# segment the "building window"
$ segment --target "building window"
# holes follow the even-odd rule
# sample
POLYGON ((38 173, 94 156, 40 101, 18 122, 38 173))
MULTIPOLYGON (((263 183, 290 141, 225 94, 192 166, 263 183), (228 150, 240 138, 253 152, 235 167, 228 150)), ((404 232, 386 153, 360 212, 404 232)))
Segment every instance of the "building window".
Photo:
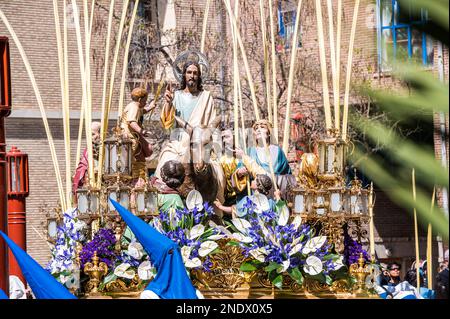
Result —
MULTIPOLYGON (((289 49, 292 44, 292 39, 294 32, 295 25, 296 19, 296 3, 293 1, 280 1, 278 8, 278 34, 282 40, 282 47, 278 47, 278 51, 285 49, 289 49)), ((301 27, 300 25, 298 35, 297 48, 300 48, 302 46, 301 39, 301 27)))
POLYGON ((411 59, 426 66, 433 64, 433 59, 434 51, 432 38, 417 29, 417 26, 426 24, 428 20, 428 16, 427 11, 420 7, 416 7, 412 1, 405 4, 400 5, 397 0, 377 0, 377 4, 379 12, 379 31, 378 38, 379 64, 382 71, 389 70, 392 60, 399 60, 403 61, 411 59))

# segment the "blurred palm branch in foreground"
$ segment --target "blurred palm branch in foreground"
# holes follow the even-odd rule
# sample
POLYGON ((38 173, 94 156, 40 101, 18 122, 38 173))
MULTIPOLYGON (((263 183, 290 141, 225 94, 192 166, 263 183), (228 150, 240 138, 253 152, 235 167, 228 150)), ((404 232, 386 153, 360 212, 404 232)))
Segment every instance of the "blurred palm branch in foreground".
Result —
MULTIPOLYGON (((449 185, 448 164, 444 167, 440 160, 436 158, 432 145, 424 145, 399 133, 395 125, 389 125, 384 121, 375 120, 354 112, 351 117, 351 126, 370 143, 374 145, 381 145, 383 150, 383 157, 378 153, 369 154, 358 144, 350 156, 350 161, 362 171, 382 189, 386 190, 387 195, 395 202, 412 214, 416 207, 419 221, 425 228, 428 223, 432 224, 433 230, 438 232, 448 243, 449 227, 448 215, 436 204, 431 211, 431 194, 434 186, 437 190, 448 189, 449 185), (412 168, 416 173, 416 201, 413 200, 412 183, 412 168)), ((396 90, 376 89, 372 87, 360 89, 361 93, 375 101, 379 110, 387 115, 391 123, 421 123, 438 130, 433 124, 433 115, 437 114, 448 121, 449 105, 449 90, 448 83, 443 83, 438 76, 411 61, 397 61, 392 64, 392 75, 403 83, 407 89, 403 90, 396 90)), ((437 41, 448 47, 448 32, 449 24, 448 17, 449 7, 448 0, 399 0, 399 4, 410 2, 417 7, 421 7, 428 11, 430 22, 423 26, 421 30, 432 36, 437 41)), ((443 143, 449 139, 446 131, 443 143)))

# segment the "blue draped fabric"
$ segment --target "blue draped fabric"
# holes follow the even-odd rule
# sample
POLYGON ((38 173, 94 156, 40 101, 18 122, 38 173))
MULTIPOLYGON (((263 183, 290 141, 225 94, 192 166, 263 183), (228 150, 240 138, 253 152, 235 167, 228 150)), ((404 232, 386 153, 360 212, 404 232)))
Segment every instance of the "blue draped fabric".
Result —
MULTIPOLYGON (((281 148, 277 145, 270 145, 276 147, 277 153, 275 161, 273 163, 274 175, 282 175, 291 174, 291 169, 285 154, 281 148)), ((247 154, 253 159, 267 172, 270 173, 270 169, 269 164, 264 162, 259 159, 256 148, 251 146, 248 150, 247 154)))
POLYGON ((0 234, 8 245, 14 255, 25 278, 37 299, 78 299, 72 294, 48 272, 43 268, 30 256, 10 239, 7 235, 0 231, 0 234))
POLYGON ((126 209, 118 203, 110 198, 110 200, 127 225, 133 232, 148 254, 151 262, 155 267, 158 273, 145 289, 153 292, 163 299, 197 299, 196 291, 189 278, 181 256, 180 249, 178 245, 126 209))
POLYGON ((0 289, 0 300, 5 299, 9 299, 8 297, 2 289, 0 289))

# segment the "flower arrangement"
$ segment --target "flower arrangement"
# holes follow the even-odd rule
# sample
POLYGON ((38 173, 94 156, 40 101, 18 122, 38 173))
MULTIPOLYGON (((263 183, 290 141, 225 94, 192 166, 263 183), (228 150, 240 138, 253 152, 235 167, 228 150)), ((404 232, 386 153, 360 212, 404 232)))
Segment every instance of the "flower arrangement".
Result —
POLYGON ((76 244, 84 239, 83 231, 86 227, 86 224, 81 220, 77 218, 77 209, 70 209, 64 212, 62 220, 57 227, 56 241, 54 247, 51 252, 52 257, 46 267, 47 270, 60 282, 69 289, 75 289, 79 287, 79 269, 75 262, 76 256, 76 244))
POLYGON ((228 244, 240 246, 245 256, 251 259, 241 265, 241 271, 253 271, 262 270, 266 272, 273 285, 281 289, 283 282, 283 274, 287 273, 294 281, 301 285, 305 276, 330 285, 335 279, 342 278, 346 268, 343 262, 343 257, 332 253, 332 246, 328 244, 326 236, 315 236, 315 229, 307 224, 302 224, 299 214, 289 223, 289 212, 288 208, 263 210, 249 198, 243 208, 244 212, 238 214, 244 218, 235 218, 228 224, 233 231, 232 235, 233 239, 228 244))
POLYGON ((213 207, 206 202, 204 204, 200 194, 196 191, 191 191, 186 200, 186 204, 187 208, 181 209, 170 209, 166 212, 161 211, 158 217, 154 218, 151 223, 157 230, 178 244, 181 248, 182 257, 186 268, 191 269, 203 270, 207 272, 211 271, 212 263, 209 256, 219 251, 216 241, 226 237, 224 231, 213 222, 209 220, 214 213, 213 207))
POLYGON ((349 266, 352 264, 357 263, 361 253, 362 253, 364 258, 366 262, 371 262, 371 259, 368 252, 362 248, 362 245, 355 240, 353 239, 345 232, 344 237, 344 250, 343 254, 344 256, 344 260, 347 266, 349 266))
POLYGON ((105 262, 109 271, 98 288, 103 289, 109 283, 115 280, 120 279, 128 284, 137 277, 141 282, 141 286, 145 284, 155 276, 155 270, 152 266, 141 244, 134 239, 129 243, 127 249, 119 251, 115 250, 116 240, 113 230, 106 228, 100 228, 92 240, 86 243, 81 251, 80 256, 82 267, 88 262, 90 262, 95 251, 101 262, 105 262))

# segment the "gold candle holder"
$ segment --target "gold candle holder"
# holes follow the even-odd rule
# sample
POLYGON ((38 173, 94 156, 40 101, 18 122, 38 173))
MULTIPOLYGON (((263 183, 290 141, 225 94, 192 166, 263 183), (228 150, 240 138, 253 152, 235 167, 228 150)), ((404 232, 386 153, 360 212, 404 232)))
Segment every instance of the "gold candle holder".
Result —
POLYGON ((356 286, 353 290, 355 295, 358 297, 369 297, 365 283, 366 278, 370 273, 370 266, 365 264, 365 260, 362 253, 360 253, 360 256, 357 263, 350 265, 350 274, 354 277, 356 278, 357 282, 355 285, 356 286))
POLYGON ((102 278, 107 274, 108 270, 107 264, 103 262, 99 262, 99 258, 97 255, 97 250, 92 258, 92 262, 86 263, 84 267, 84 272, 88 275, 90 279, 86 285, 86 295, 99 295, 98 287, 101 282, 102 278))

